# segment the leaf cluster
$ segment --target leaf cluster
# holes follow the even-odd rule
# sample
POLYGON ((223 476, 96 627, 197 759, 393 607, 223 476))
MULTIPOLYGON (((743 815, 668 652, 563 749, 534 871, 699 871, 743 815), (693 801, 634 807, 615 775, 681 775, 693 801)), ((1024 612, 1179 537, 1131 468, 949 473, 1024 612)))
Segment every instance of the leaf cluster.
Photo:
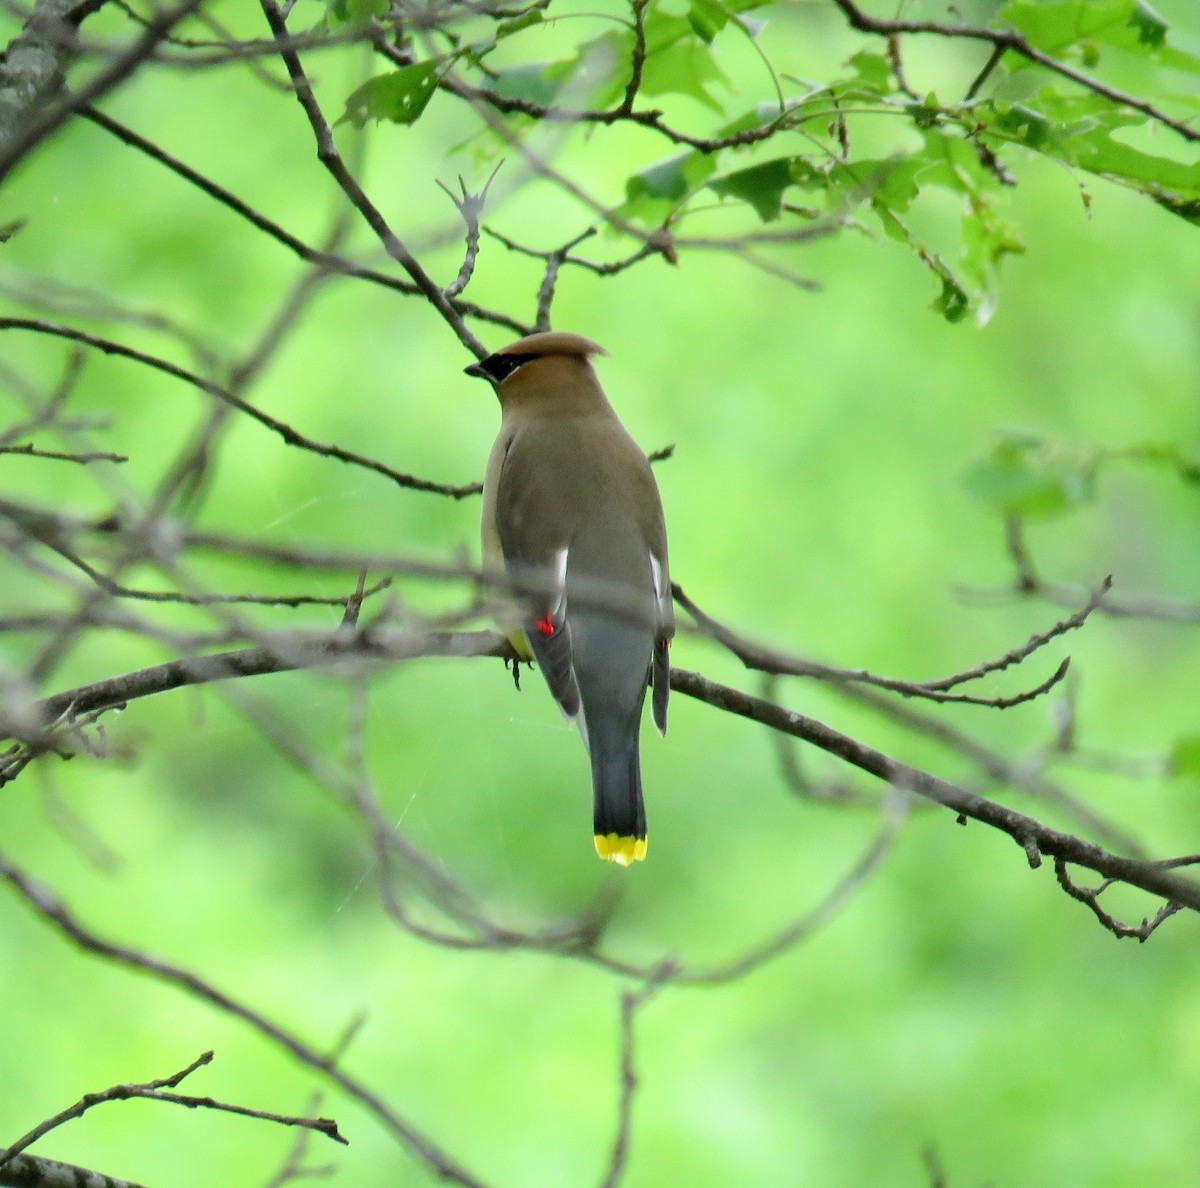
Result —
POLYGON ((1175 44, 1167 21, 1141 0, 1009 0, 984 27, 896 21, 897 34, 879 36, 893 25, 864 17, 848 0, 832 0, 829 16, 840 10, 861 33, 859 47, 822 79, 807 78, 795 43, 817 17, 793 4, 711 0, 664 6, 637 0, 629 7, 599 14, 603 31, 574 41, 550 61, 537 56, 555 28, 580 15, 545 0, 518 10, 450 3, 429 12, 373 0, 339 0, 326 15, 329 22, 367 22, 392 65, 349 95, 343 120, 410 125, 423 116, 437 92, 475 107, 487 121, 475 148, 496 155, 510 153, 541 126, 588 130, 628 123, 670 151, 649 163, 625 169, 616 194, 596 198, 596 210, 619 234, 685 238, 696 228, 734 228, 744 247, 766 243, 778 254, 792 241, 853 230, 880 233, 913 254, 935 281, 934 308, 950 321, 988 317, 996 301, 1003 259, 1023 251, 1022 233, 1007 211, 1006 193, 1040 157, 1077 177, 1086 205, 1089 177, 1126 187, 1192 224, 1200 223, 1200 168, 1176 134, 1196 108, 1200 58, 1175 44), (910 72, 904 58, 919 33, 940 37, 947 52, 910 72), (1110 80, 1131 75, 1138 81, 1136 109, 1110 80), (969 86, 961 79, 963 59, 976 59, 969 86))

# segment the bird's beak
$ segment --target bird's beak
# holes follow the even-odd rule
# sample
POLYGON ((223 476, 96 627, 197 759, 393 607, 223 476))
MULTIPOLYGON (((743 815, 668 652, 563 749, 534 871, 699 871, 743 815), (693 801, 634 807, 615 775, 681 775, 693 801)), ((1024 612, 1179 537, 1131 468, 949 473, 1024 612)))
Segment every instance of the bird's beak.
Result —
POLYGON ((478 378, 489 378, 487 373, 484 369, 481 362, 477 362, 470 365, 463 370, 466 375, 478 378))

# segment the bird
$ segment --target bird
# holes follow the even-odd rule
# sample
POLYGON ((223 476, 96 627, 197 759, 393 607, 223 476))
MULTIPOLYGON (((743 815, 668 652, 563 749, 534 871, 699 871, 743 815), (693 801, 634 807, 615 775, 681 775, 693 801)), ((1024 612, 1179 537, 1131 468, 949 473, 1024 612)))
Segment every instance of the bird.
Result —
POLYGON ((652 687, 652 717, 660 733, 666 734, 670 668, 669 647, 675 630, 662 499, 647 457, 622 424, 600 385, 590 359, 608 352, 579 334, 548 331, 526 336, 464 369, 466 374, 490 381, 499 399, 502 425, 488 458, 483 486, 481 541, 485 570, 502 575, 514 590, 506 629, 520 656, 535 659, 562 714, 579 727, 592 766, 594 847, 600 858, 626 867, 646 857, 648 842, 639 760, 640 725, 648 687, 652 687))

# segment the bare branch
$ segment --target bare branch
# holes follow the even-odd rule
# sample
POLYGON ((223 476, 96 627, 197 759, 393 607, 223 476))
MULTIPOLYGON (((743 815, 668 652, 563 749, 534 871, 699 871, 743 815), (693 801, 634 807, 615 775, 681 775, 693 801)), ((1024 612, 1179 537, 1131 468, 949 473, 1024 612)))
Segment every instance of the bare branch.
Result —
MULTIPOLYGON (((1043 632, 1032 635, 1028 641, 995 659, 984 662, 973 668, 952 676, 920 683, 920 687, 931 690, 944 690, 1020 663, 1053 640, 1082 626, 1093 612, 1101 605, 1112 586, 1112 576, 1108 575, 1090 595, 1085 605, 1077 612, 1059 621, 1043 632)), ((1065 674, 1065 668, 1060 671, 1060 677, 1065 674)))
MULTIPOLYGON (((1200 885, 1179 878, 1157 864, 1117 856, 1079 838, 1050 828, 1037 820, 889 757, 823 724, 768 701, 722 686, 688 670, 672 670, 672 688, 716 707, 806 740, 901 789, 915 792, 952 810, 962 818, 974 818, 1009 835, 1025 849, 1032 866, 1039 865, 1041 855, 1055 856, 1200 911, 1200 885)), ((53 749, 56 729, 78 729, 77 714, 102 712, 137 698, 187 685, 325 664, 341 655, 389 659, 434 655, 447 656, 511 655, 511 644, 495 632, 436 632, 341 636, 306 648, 294 640, 282 647, 259 647, 207 657, 188 657, 57 695, 20 710, 11 708, 0 730, 24 741, 28 749, 53 749)))
POLYGON ((937 716, 922 711, 909 702, 899 702, 867 686, 846 683, 831 686, 839 697, 864 705, 890 719, 902 728, 928 738, 968 760, 989 780, 1019 789, 1067 815, 1102 843, 1135 857, 1144 857, 1140 843, 1094 810, 1044 773, 1045 762, 1029 762, 1021 756, 1011 757, 983 743, 937 716))
POLYGON ((86 1094, 79 1101, 40 1123, 5 1150, 0 1150, 0 1168, 50 1132, 68 1122, 80 1118, 89 1110, 104 1103, 129 1100, 137 1098, 166 1101, 192 1108, 206 1108, 318 1131, 341 1143, 346 1143, 332 1120, 289 1117, 220 1102, 213 1099, 169 1093, 194 1071, 213 1060, 212 1051, 202 1055, 180 1071, 166 1078, 140 1084, 120 1084, 98 1092, 86 1094))
MULTIPOLYGON (((1141 925, 1132 926, 1119 921, 1100 906, 1099 897, 1118 880, 1107 878, 1096 889, 1082 887, 1072 880, 1068 868, 1068 861, 1062 858, 1055 858, 1055 874, 1060 886, 1072 898, 1088 906, 1103 926, 1118 938, 1135 937, 1143 944, 1160 924, 1180 910, 1182 905, 1174 901, 1168 901, 1158 909, 1152 919, 1143 918, 1141 925)), ((1153 864, 1164 869, 1170 869, 1185 865, 1193 865, 1200 862, 1200 854, 1153 864)))
POLYGON ((1080 611, 997 659, 985 662, 965 672, 924 682, 905 681, 881 676, 862 669, 842 669, 790 656, 750 643, 705 613, 687 596, 679 585, 673 584, 673 597, 695 620, 702 631, 733 653, 748 668, 771 674, 812 677, 835 683, 858 682, 913 697, 944 703, 951 702, 1005 709, 1027 702, 1043 695, 1063 680, 1069 667, 1069 660, 1064 660, 1051 676, 1033 688, 1008 697, 985 697, 947 692, 953 687, 1018 663, 1051 640, 1082 624, 1099 603, 1103 590, 1080 611))
POLYGON ((177 4, 163 9, 148 21, 144 32, 124 50, 115 56, 109 66, 90 80, 79 90, 57 103, 40 107, 6 136, 0 149, 0 183, 4 180, 16 165, 37 145, 48 138, 71 116, 113 89, 131 75, 154 51, 163 38, 198 7, 204 0, 180 0, 177 4))
POLYGON ((166 360, 81 330, 35 319, 0 317, 0 329, 24 330, 78 342, 108 354, 130 359, 187 383, 256 421, 279 436, 290 446, 366 469, 382 475, 402 487, 445 495, 457 499, 478 494, 478 484, 458 486, 435 483, 394 469, 365 455, 330 444, 318 442, 302 434, 286 423, 257 408, 227 388, 166 360))
MULTIPOLYGON (((963 24, 948 24, 934 21, 874 18, 865 13, 854 0, 831 0, 853 28, 861 32, 877 34, 886 38, 901 34, 927 34, 953 39, 982 41, 991 45, 994 53, 1013 52, 1117 104, 1128 107, 1171 129, 1188 141, 1200 141, 1200 131, 1170 117, 1149 103, 1108 85, 1036 49, 1020 34, 1012 30, 997 30, 963 24)), ((972 87, 972 92, 976 91, 991 68, 990 64, 986 72, 972 87)))
POLYGON ((1200 883, 1182 879, 1157 864, 1120 857, 1077 837, 1050 828, 1035 819, 996 803, 924 771, 891 758, 811 718, 719 684, 687 670, 672 669, 672 688, 709 704, 809 742, 899 788, 907 789, 951 809, 961 818, 978 820, 1012 837, 1025 851, 1032 867, 1039 864, 1041 856, 1059 857, 1112 879, 1116 879, 1200 912, 1200 883))
MULTIPOLYGON (((620 260, 608 262, 598 262, 571 255, 568 246, 557 251, 562 254, 559 263, 579 267, 601 277, 613 276, 652 256, 660 256, 672 264, 677 264, 677 257, 674 253, 670 236, 664 234, 658 236, 652 235, 632 254, 620 260)), ((485 226, 483 231, 512 251, 548 262, 555 252, 538 250, 521 245, 493 228, 485 226)), ((576 245, 596 234, 596 230, 593 226, 579 235, 570 246, 576 245)))
POLYGON ((595 233, 595 228, 589 228, 562 247, 544 254, 545 264, 543 279, 537 293, 537 304, 535 322, 535 329, 539 331, 550 330, 551 306, 554 298, 559 270, 571 249, 595 233))
POLYGON ((466 1188, 484 1188, 483 1182, 467 1171, 449 1154, 395 1112, 380 1096, 336 1066, 334 1058, 325 1056, 265 1016, 228 995, 194 973, 156 957, 107 940, 85 927, 53 892, 14 866, 4 855, 0 853, 0 879, 4 880, 38 916, 54 927, 86 953, 158 980, 242 1023, 341 1089, 345 1094, 360 1104, 419 1159, 444 1179, 466 1188))
POLYGON ((572 109, 541 104, 525 99, 502 96, 493 90, 468 83, 449 70, 438 79, 438 87, 474 104, 477 108, 484 107, 501 114, 519 114, 550 123, 611 125, 626 122, 652 130, 675 144, 689 147, 706 154, 715 153, 723 149, 741 147, 769 140, 789 125, 787 114, 751 128, 716 137, 695 136, 667 125, 660 109, 624 111, 623 104, 607 110, 572 109))
POLYGON ((649 0, 630 0, 634 21, 634 43, 631 56, 629 76, 621 102, 617 110, 626 117, 631 115, 641 86, 647 50, 646 41, 645 23, 649 0))
MULTIPOLYGON (((81 114, 125 143, 160 163, 305 261, 333 272, 370 282, 406 295, 421 295, 421 290, 414 284, 353 262, 343 257, 313 248, 218 184, 127 127, 95 108, 87 107, 81 114)), ((452 305, 460 314, 505 327, 520 335, 529 332, 527 327, 504 314, 455 298, 452 305)))
POLYGON ((26 1154, 19 1154, 6 1161, 0 1169, 0 1188, 144 1188, 139 1184, 73 1165, 26 1154))
POLYGON ((374 232, 389 255, 399 263, 428 301, 454 331, 461 342, 481 360, 489 353, 467 327, 447 297, 428 275, 400 238, 392 231, 383 215, 373 204, 346 166, 337 148, 332 130, 321 109, 296 51, 287 45, 288 33, 283 15, 273 0, 259 0, 293 84, 297 98, 308 119, 316 140, 318 157, 350 201, 374 232))
POLYGON ((108 452, 98 451, 78 453, 64 452, 41 449, 29 443, 18 445, 0 446, 0 455, 14 455, 71 462, 85 465, 99 461, 106 461, 114 463, 124 463, 129 461, 128 456, 108 452))
POLYGON ((618 1108, 618 1119, 610 1160, 600 1188, 615 1188, 624 1174, 632 1131, 633 1105, 638 1086, 638 1078, 635 1064, 636 1052, 636 1020, 641 1010, 673 975, 674 967, 669 962, 660 967, 639 989, 624 992, 621 997, 620 1010, 620 1066, 618 1108))
MULTIPOLYGON (((1042 578, 1034 565, 1025 535, 1023 520, 1009 516, 1005 520, 1005 546, 1016 572, 1012 584, 1001 589, 984 589, 961 587, 959 593, 974 601, 992 602, 1011 598, 1014 593, 1024 596, 1036 596, 1056 605, 1064 606, 1079 605, 1087 589, 1080 585, 1042 578)), ((1200 623, 1200 603, 1138 594, 1116 596, 1106 585, 1094 609, 1100 615, 1116 618, 1144 619, 1186 624, 1200 623)))
POLYGON ((438 186, 449 196, 466 225, 466 248, 463 262, 456 278, 445 290, 446 298, 455 298, 464 290, 472 277, 479 249, 480 235, 479 218, 485 206, 488 191, 503 164, 499 162, 477 195, 469 192, 461 175, 458 179, 462 198, 456 196, 444 183, 437 181, 438 186))
POLYGON ((36 746, 48 745, 40 731, 70 724, 79 715, 125 707, 131 701, 179 688, 234 678, 270 674, 326 665, 345 659, 394 661, 422 656, 462 657, 475 656, 503 656, 511 654, 511 644, 496 632, 405 632, 393 630, 307 638, 297 634, 277 643, 204 656, 185 657, 73 689, 24 708, 8 705, 0 718, 0 737, 21 738, 36 746))

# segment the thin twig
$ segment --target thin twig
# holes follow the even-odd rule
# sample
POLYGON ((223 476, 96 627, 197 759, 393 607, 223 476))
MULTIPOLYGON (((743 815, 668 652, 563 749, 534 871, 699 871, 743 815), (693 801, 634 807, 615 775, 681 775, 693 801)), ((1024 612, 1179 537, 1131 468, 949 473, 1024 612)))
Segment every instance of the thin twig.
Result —
POLYGON ((394 233, 383 216, 347 168, 337 148, 332 129, 325 117, 296 51, 287 44, 288 32, 283 15, 273 0, 259 0, 292 82, 296 97, 308 120, 316 141, 318 158, 378 238, 386 251, 404 270, 420 291, 467 348, 480 360, 489 353, 465 324, 461 316, 440 288, 428 275, 400 238, 394 233))
MULTIPOLYGON (((1005 521, 1005 538, 1006 550, 1016 570, 1012 583, 1000 589, 959 588, 960 595, 977 602, 992 602, 1009 599, 1015 593, 1021 596, 1034 596, 1060 606, 1078 605, 1086 590, 1079 585, 1042 578, 1034 565, 1025 536, 1023 521, 1016 517, 1007 517, 1005 521)), ((1135 594, 1117 596, 1107 589, 1094 609, 1101 616, 1153 620, 1187 624, 1200 623, 1200 602, 1135 594)))
POLYGON ((0 184, 31 150, 47 139, 74 114, 124 82, 154 51, 171 30, 199 7, 203 0, 181 0, 177 4, 160 10, 147 24, 143 33, 125 49, 116 55, 106 69, 97 74, 78 90, 58 102, 44 107, 20 123, 0 149, 0 184))
POLYGON ((675 970, 672 964, 666 963, 638 989, 623 992, 620 1004, 620 1050, 618 1116, 611 1155, 600 1188, 615 1188, 623 1176, 627 1162, 632 1130, 633 1105, 639 1082, 636 1067, 636 1024, 638 1015, 646 1004, 674 974, 675 970))
POLYGON ((1083 839, 1045 826, 1039 821, 908 764, 902 763, 816 720, 704 678, 698 673, 672 668, 671 688, 715 707, 800 738, 885 781, 939 803, 961 817, 977 820, 1008 835, 1024 849, 1032 867, 1044 856, 1057 857, 1200 912, 1200 883, 1180 878, 1158 864, 1121 857, 1083 839))
MULTIPOLYGON (((415 284, 355 263, 343 257, 313 248, 215 182, 124 125, 97 109, 88 107, 81 114, 125 143, 160 163, 305 261, 352 278, 365 280, 406 295, 420 295, 421 291, 415 284)), ((455 298, 452 304, 460 314, 505 327, 521 335, 527 333, 527 327, 507 315, 455 298)))
POLYGON ((861 32, 877 34, 886 38, 901 34, 927 34, 952 39, 983 41, 1001 52, 1011 51, 1117 104, 1128 107, 1169 128, 1190 142, 1200 140, 1200 130, 1170 117, 1150 103, 1106 84, 1035 48, 1020 34, 1013 30, 998 30, 964 24, 950 24, 934 21, 875 18, 865 13, 854 0, 831 0, 853 28, 861 32))
POLYGON ((478 494, 478 483, 458 486, 436 483, 394 469, 368 456, 307 437, 288 424, 257 408, 224 386, 161 358, 78 329, 36 319, 0 317, 0 330, 17 329, 62 338, 83 344, 108 354, 132 360, 180 380, 248 416, 283 439, 287 445, 375 472, 406 488, 444 495, 457 499, 478 494))
POLYGON ((172 1076, 145 1083, 114 1085, 105 1090, 86 1094, 72 1105, 40 1123, 6 1149, 0 1150, 0 1167, 55 1129, 70 1121, 79 1119, 88 1111, 101 1104, 136 1099, 160 1100, 195 1108, 206 1108, 309 1129, 322 1133, 345 1145, 345 1140, 332 1120, 289 1117, 220 1102, 210 1098, 193 1097, 172 1092, 180 1083, 199 1068, 213 1061, 213 1053, 208 1051, 172 1076))
MULTIPOLYGON (((1071 879, 1067 859, 1055 858, 1055 874, 1060 887, 1072 898, 1088 906, 1102 925, 1119 939, 1133 936, 1142 944, 1167 919, 1181 910, 1181 904, 1170 900, 1163 904, 1151 919, 1143 918, 1141 925, 1134 926, 1124 923, 1108 913, 1099 903, 1100 896, 1118 880, 1108 878, 1095 888, 1082 887, 1071 879)), ((1185 865, 1193 865, 1200 861, 1200 854, 1154 864, 1166 869, 1170 869, 1185 865)))
POLYGON ((1052 674, 1035 687, 1007 697, 986 697, 948 692, 955 686, 1018 663, 1051 640, 1081 625, 1097 606, 1107 585, 1080 611, 1000 657, 983 663, 970 670, 947 677, 921 682, 908 681, 881 676, 862 669, 854 670, 838 668, 783 654, 751 643, 705 613, 675 584, 673 588, 673 597, 693 618, 702 631, 735 655, 747 668, 773 674, 812 677, 836 683, 856 682, 870 685, 903 695, 943 703, 959 703, 1006 709, 1040 697, 1061 682, 1068 672, 1069 660, 1064 660, 1052 674))
POLYGON ((97 451, 77 453, 54 451, 39 448, 30 443, 20 445, 0 446, 0 455, 18 455, 37 458, 66 461, 85 465, 99 461, 106 461, 114 463, 124 463, 129 461, 129 457, 110 452, 97 451))
POLYGON ((480 216, 483 211, 489 189, 503 164, 499 162, 477 195, 470 193, 460 175, 458 179, 462 198, 457 196, 440 180, 436 183, 449 197, 465 223, 466 229, 466 245, 464 259, 457 276, 444 291, 447 298, 452 299, 460 295, 472 278, 479 249, 480 237, 480 216))
POLYGON ((110 941, 87 928, 49 888, 31 878, 0 853, 0 879, 4 880, 38 916, 53 926, 82 951, 171 986, 223 1014, 244 1023, 254 1031, 330 1081, 371 1114, 437 1175, 464 1188, 484 1188, 484 1183, 461 1166, 456 1159, 395 1112, 383 1099, 361 1082, 341 1070, 331 1057, 324 1055, 270 1019, 216 988, 200 976, 152 955, 110 941))

